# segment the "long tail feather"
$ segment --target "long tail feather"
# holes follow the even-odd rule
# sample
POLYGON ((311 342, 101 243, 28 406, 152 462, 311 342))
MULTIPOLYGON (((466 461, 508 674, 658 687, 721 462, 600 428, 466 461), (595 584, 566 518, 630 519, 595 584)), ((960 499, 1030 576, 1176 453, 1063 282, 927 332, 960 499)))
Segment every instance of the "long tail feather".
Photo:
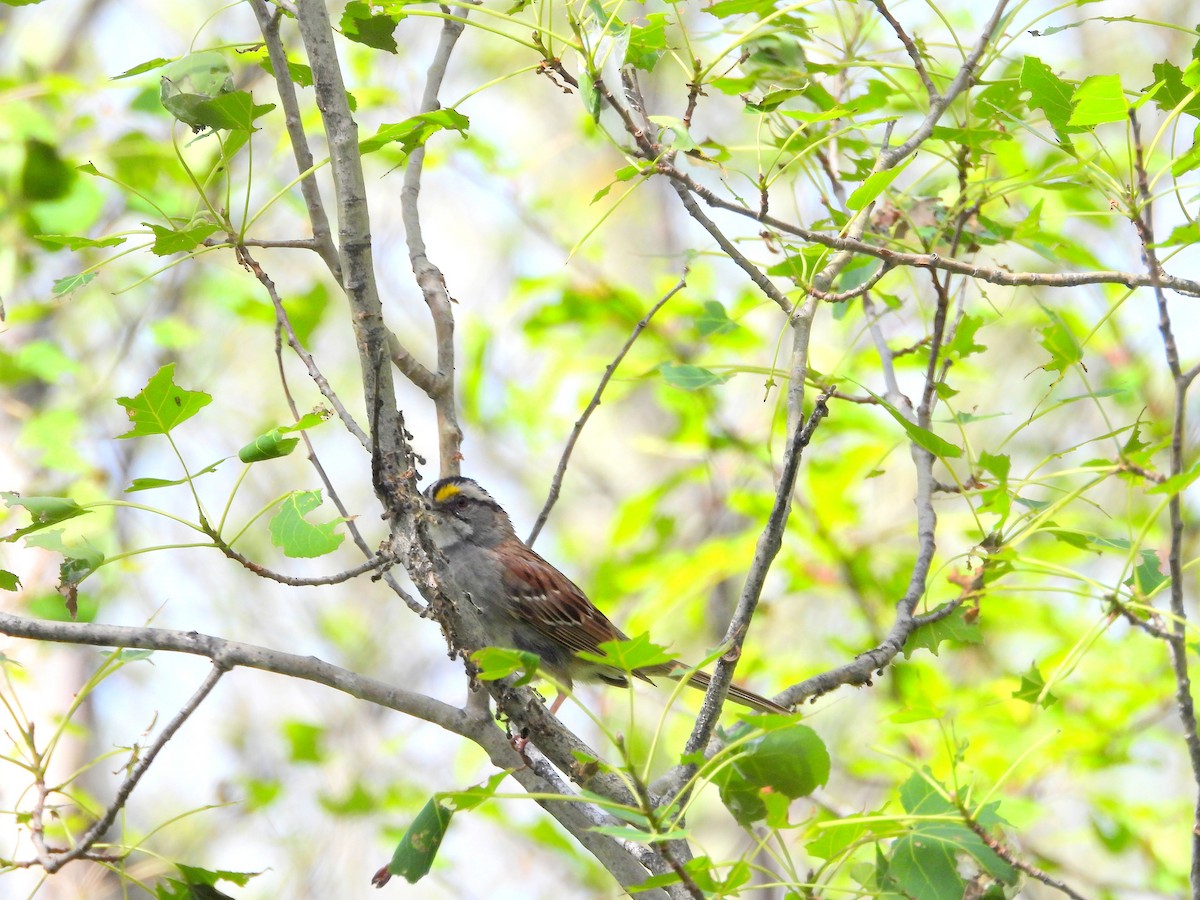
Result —
MULTIPOLYGON (((734 684, 730 686, 728 693, 728 699, 758 711, 766 713, 791 714, 792 710, 760 695, 734 684)), ((700 690, 706 690, 711 682, 711 676, 701 671, 694 671, 687 680, 689 685, 700 690)))

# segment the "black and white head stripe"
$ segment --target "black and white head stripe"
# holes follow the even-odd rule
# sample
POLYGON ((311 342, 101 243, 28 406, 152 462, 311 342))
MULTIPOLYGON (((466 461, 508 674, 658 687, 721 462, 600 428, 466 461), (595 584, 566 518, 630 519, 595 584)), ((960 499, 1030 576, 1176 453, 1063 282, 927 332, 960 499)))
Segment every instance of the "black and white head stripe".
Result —
POLYGON ((437 481, 425 490, 425 496, 433 506, 443 506, 449 504, 456 498, 460 497, 475 501, 499 509, 499 506, 489 493, 473 480, 462 476, 453 476, 437 481))

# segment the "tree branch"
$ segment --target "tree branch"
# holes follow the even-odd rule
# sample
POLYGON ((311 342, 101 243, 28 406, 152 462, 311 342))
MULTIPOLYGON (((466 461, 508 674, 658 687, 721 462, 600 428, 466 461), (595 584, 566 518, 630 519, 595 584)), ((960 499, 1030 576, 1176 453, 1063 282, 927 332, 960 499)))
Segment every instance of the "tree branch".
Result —
POLYGON ((370 433, 376 489, 392 517, 404 503, 401 495, 416 491, 414 462, 401 415, 397 407, 387 346, 387 334, 374 271, 369 212, 358 144, 358 128, 350 112, 326 6, 322 0, 299 0, 297 7, 301 34, 313 74, 314 85, 330 151, 331 168, 337 199, 341 268, 359 355, 370 433))
MULTIPOLYGON (((213 659, 213 666, 200 686, 159 734, 129 771, 103 816, 95 822, 73 847, 60 853, 51 852, 39 839, 40 830, 35 832, 35 844, 38 850, 39 860, 47 873, 53 874, 69 863, 86 855, 92 847, 110 828, 136 786, 162 749, 205 699, 229 667, 218 657, 213 659)), ((10 618, 0 614, 0 619, 10 618)))
MULTIPOLYGON (((669 870, 665 862, 653 863, 654 853, 632 858, 622 844, 591 830, 596 824, 616 824, 591 805, 572 799, 574 791, 548 767, 530 765, 514 751, 507 737, 486 714, 482 715, 353 672, 321 660, 203 634, 160 628, 39 620, 0 612, 0 634, 26 639, 82 645, 160 650, 206 657, 214 662, 214 671, 225 671, 242 666, 322 684, 349 695, 423 720, 479 744, 498 768, 512 770, 511 774, 530 793, 547 793, 565 798, 538 801, 627 888, 642 882, 650 874, 661 874, 669 870), (643 862, 651 862, 656 868, 647 869, 643 862)), ((528 688, 507 692, 506 708, 520 709, 528 719, 535 720, 540 733, 556 722, 528 688), (520 703, 541 707, 540 719, 521 707, 520 703)), ((585 783, 607 794, 615 780, 598 778, 585 783)), ((568 760, 576 749, 595 759, 595 753, 576 740, 566 752, 568 760)), ((647 898, 660 896, 652 891, 644 893, 647 898)), ((633 802, 633 795, 626 794, 624 802, 633 802)))
MULTIPOLYGON (((423 236, 418 203, 425 151, 423 144, 413 150, 407 159, 401 196, 401 211, 412 270, 430 311, 434 327, 437 357, 437 372, 424 389, 434 402, 438 423, 439 447, 439 470, 442 477, 458 474, 460 470, 462 431, 457 418, 455 380, 454 317, 451 298, 442 271, 428 258, 423 236)), ((461 7, 461 19, 449 17, 449 7, 442 6, 446 14, 436 52, 428 70, 420 108, 422 114, 440 109, 438 96, 453 49, 464 29, 469 7, 461 7)), ((393 360, 405 371, 404 354, 397 355, 399 341, 393 337, 393 360)))
POLYGON ((619 365, 655 314, 674 296, 686 286, 686 269, 684 277, 660 299, 654 305, 636 325, 629 337, 614 359, 606 368, 590 401, 576 422, 568 439, 553 477, 547 498, 526 541, 531 546, 537 539, 558 497, 567 466, 575 445, 584 427, 594 411, 600 404, 603 393, 619 365))
POLYGON ((313 235, 310 247, 318 253, 335 279, 341 284, 341 264, 332 237, 331 229, 313 169, 314 161, 308 142, 294 86, 289 72, 286 53, 280 37, 281 14, 272 10, 264 0, 251 0, 251 6, 257 20, 266 45, 285 118, 285 124, 299 173, 309 173, 301 180, 300 186, 307 210, 313 235))
MULTIPOLYGON (((826 404, 831 393, 830 387, 818 397, 808 420, 794 430, 783 457, 781 473, 771 513, 757 542, 755 552, 736 607, 728 625, 723 644, 727 648, 717 663, 697 720, 685 746, 684 757, 690 756, 707 746, 718 718, 769 570, 780 549, 790 511, 792 494, 803 450, 807 447, 820 422, 829 413, 826 404)), ((684 769, 684 779, 691 778, 691 771, 684 769)))
MULTIPOLYGON (((1186 608, 1184 602, 1184 527, 1181 491, 1176 489, 1171 495, 1168 505, 1170 528, 1170 547, 1168 558, 1172 628, 1168 644, 1176 686, 1176 704, 1184 735, 1195 791, 1191 849, 1190 881, 1193 898, 1200 898, 1200 740, 1189 673, 1186 608)), ((1171 321, 1169 306, 1160 280, 1161 270, 1154 248, 1152 205, 1136 110, 1130 110, 1130 116, 1135 154, 1136 194, 1130 198, 1133 223, 1141 241, 1143 257, 1150 277, 1158 311, 1158 324, 1168 368, 1173 378, 1174 400, 1171 440, 1170 477, 1180 477, 1184 467, 1184 442, 1186 431, 1186 394, 1193 378, 1183 371, 1171 321)))

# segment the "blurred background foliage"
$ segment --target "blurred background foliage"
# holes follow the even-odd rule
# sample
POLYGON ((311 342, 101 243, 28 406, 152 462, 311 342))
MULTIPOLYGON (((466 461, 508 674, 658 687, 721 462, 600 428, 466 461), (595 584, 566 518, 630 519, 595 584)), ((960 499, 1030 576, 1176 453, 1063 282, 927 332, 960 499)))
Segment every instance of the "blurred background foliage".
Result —
MULTIPOLYGON (((1175 897, 1187 892, 1193 787, 1165 645, 1112 612, 1117 596, 1142 620, 1164 605, 1167 496, 1145 475, 1166 473, 1173 399, 1151 294, 1112 284, 1006 288, 960 277, 947 280, 956 315, 935 430, 963 453, 937 465, 938 550, 922 611, 953 599, 986 559, 986 591, 941 625, 922 631, 871 688, 839 691, 803 708, 833 759, 828 786, 794 805, 776 848, 819 891, 893 895, 877 880, 904 827, 903 787, 919 772, 963 798, 997 800, 1010 847, 1093 897, 1175 897), (826 825, 865 812, 880 819, 852 834, 826 825)), ((179 126, 160 103, 160 70, 118 77, 140 64, 215 49, 257 104, 276 102, 248 7, 53 0, 0 11, 0 384, 3 488, 100 505, 63 525, 66 546, 95 548, 109 560, 81 588, 79 618, 192 629, 307 654, 457 702, 464 685, 438 634, 366 578, 331 588, 282 588, 200 549, 132 552, 187 543, 187 532, 161 514, 111 505, 135 477, 181 477, 164 440, 114 441, 128 424, 114 398, 134 396, 161 365, 175 363, 177 384, 211 394, 214 402, 173 436, 193 470, 227 456, 288 416, 278 382, 274 312, 254 278, 203 240, 222 238, 195 187, 259 240, 308 236, 280 109, 265 113, 243 149, 179 126)), ((784 433, 788 322, 684 213, 666 182, 632 172, 615 122, 538 70, 529 32, 571 34, 563 3, 485 3, 456 52, 442 102, 470 118, 470 131, 430 139, 422 197, 426 241, 456 300, 466 473, 486 483, 527 534, 571 428, 631 330, 686 271, 687 287, 656 315, 623 361, 580 442, 540 547, 632 635, 647 631, 689 660, 719 643, 770 505, 784 433)), ((1074 125, 1036 76, 1076 89, 1090 76, 1114 76, 1130 104, 1160 89, 1140 110, 1165 265, 1182 276, 1195 271, 1195 33, 1183 3, 1016 4, 981 78, 876 200, 868 235, 895 249, 955 256, 1010 271, 1142 270, 1129 214, 1131 131, 1123 121, 1074 125)), ((125 886, 104 866, 75 864, 44 883, 29 869, 0 874, 5 896, 114 897, 180 877, 171 862, 258 875, 234 896, 356 897, 431 791, 467 787, 491 772, 480 750, 423 725, 307 685, 242 670, 225 681, 147 776, 110 840, 129 849, 125 886)), ((727 196, 754 199, 766 179, 774 215, 831 234, 846 224, 891 121, 901 141, 926 100, 914 67, 871 3, 583 3, 570 7, 591 39, 627 22, 649 108, 680 116, 699 59, 707 77, 690 127, 674 137, 696 179, 727 196)), ((869 397, 886 393, 872 323, 891 346, 902 391, 920 396, 935 305, 927 272, 896 267, 862 299, 822 307, 811 344, 811 383, 841 390, 804 459, 792 517, 739 666, 739 680, 770 693, 853 658, 885 635, 916 556, 913 469, 903 428, 869 397)), ((74 827, 107 802, 135 745, 194 690, 204 662, 164 657, 108 659, 95 649, 5 642, 7 736, 62 734, 47 767, 69 786, 61 816, 74 827)), ((613 896, 608 878, 529 801, 499 799, 458 819, 419 897, 613 896)), ((338 44, 363 137, 414 114, 440 22, 434 5, 406 5, 393 54, 347 40, 338 44)), ((302 250, 259 250, 303 339, 346 404, 363 419, 354 348, 337 287, 302 250)), ((408 268, 398 204, 404 152, 391 143, 365 157, 379 279, 391 328, 430 360, 433 332, 408 268)), ((728 215, 721 228, 798 303, 830 252, 728 215)), ((955 71, 983 16, 955 5, 895 5, 937 78, 955 71)), ((365 453, 330 424, 312 432, 318 451, 371 544, 382 538, 365 453)), ((21 578, 5 605, 32 616, 64 616, 53 543, 5 545, 4 567, 21 578)), ((286 491, 318 486, 302 456, 254 466, 230 509, 243 522, 286 491)), ((623 695, 583 689, 580 699, 647 753, 666 692, 639 689, 633 716, 623 695)), ((764 832, 733 828, 708 789, 691 821, 700 847, 718 861, 744 856, 764 832)), ((21 859, 30 783, 13 749, 3 763, 5 858, 21 859)), ((331 558, 282 561, 261 518, 238 544, 244 554, 300 576, 326 573, 358 562, 347 547, 331 558)), ((409 386, 401 398, 418 450, 436 460, 436 430, 428 400, 409 386)), ((207 506, 221 510, 242 473, 232 460, 197 482, 207 506)), ((688 698, 668 718, 653 766, 665 769, 690 726, 688 698)), ((1172 302, 1186 367, 1196 351, 1194 298, 1172 302)), ((157 490, 148 506, 183 518, 196 515, 186 489, 157 490)), ((282 358, 302 412, 322 402, 299 363, 282 358)), ((863 256, 841 274, 832 291, 860 286, 879 264, 863 256)), ((1184 537, 1189 612, 1194 612, 1196 529, 1184 537)), ((596 745, 605 738, 577 708, 566 719, 596 745)), ((310 91, 300 91, 309 135, 323 133, 310 91)), ((5 534, 26 523, 13 507, 0 512, 5 534)), ((1031 881, 1022 897, 1054 895, 1031 881)))

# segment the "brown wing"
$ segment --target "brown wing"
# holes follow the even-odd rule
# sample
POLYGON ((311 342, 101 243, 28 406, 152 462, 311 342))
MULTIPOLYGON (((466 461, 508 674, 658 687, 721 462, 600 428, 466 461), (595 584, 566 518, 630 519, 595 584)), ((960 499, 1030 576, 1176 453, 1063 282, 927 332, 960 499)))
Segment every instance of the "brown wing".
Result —
POLYGON ((528 623, 547 638, 567 648, 573 653, 581 651, 599 654, 599 643, 627 638, 602 612, 595 607, 580 588, 529 548, 516 542, 510 542, 502 547, 506 557, 504 579, 514 616, 528 623))

